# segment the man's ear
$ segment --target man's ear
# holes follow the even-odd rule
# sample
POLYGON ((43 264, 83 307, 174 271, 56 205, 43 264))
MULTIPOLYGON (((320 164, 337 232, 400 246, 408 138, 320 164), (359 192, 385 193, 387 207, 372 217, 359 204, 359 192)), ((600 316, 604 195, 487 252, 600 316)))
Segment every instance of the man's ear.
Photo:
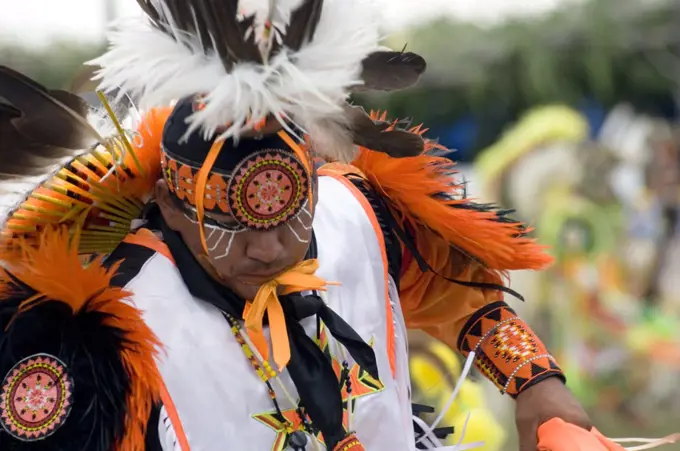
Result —
POLYGON ((166 180, 161 179, 157 181, 155 188, 155 198, 165 221, 172 230, 179 232, 182 225, 185 219, 184 214, 178 207, 173 199, 165 181, 166 180))

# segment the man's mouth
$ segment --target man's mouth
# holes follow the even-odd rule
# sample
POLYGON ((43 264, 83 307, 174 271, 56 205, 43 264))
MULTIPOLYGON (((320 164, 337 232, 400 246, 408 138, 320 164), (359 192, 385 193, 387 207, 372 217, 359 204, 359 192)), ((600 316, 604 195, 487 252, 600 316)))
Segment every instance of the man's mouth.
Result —
POLYGON ((286 270, 278 270, 278 271, 244 274, 239 277, 240 280, 246 284, 251 285, 256 285, 258 286, 270 281, 285 271, 286 270))

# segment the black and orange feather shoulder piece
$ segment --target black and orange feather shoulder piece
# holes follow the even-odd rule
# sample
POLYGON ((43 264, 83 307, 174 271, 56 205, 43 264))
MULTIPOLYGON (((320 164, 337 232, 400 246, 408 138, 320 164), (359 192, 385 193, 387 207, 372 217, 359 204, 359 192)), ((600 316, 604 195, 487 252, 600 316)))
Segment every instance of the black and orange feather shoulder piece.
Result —
POLYGON ((72 230, 79 229, 82 235, 79 244, 81 253, 106 253, 113 249, 130 230, 131 222, 138 217, 160 175, 160 135, 169 111, 153 110, 142 120, 136 118, 134 108, 116 103, 102 96, 98 105, 89 104, 76 95, 64 91, 50 90, 8 67, 0 65, 0 116, 0 245, 9 246, 18 238, 35 241, 47 226, 64 225, 72 230))
POLYGON ((142 319, 141 314, 128 300, 129 293, 110 284, 117 265, 107 269, 98 257, 83 267, 78 252, 78 236, 64 227, 56 228, 49 227, 41 233, 38 243, 19 239, 14 247, 0 251, 0 366, 0 448, 19 451, 41 449, 84 451, 144 451, 145 432, 152 407, 158 401, 161 379, 155 364, 155 357, 160 347, 158 340, 142 319))
POLYGON ((542 268, 552 263, 552 258, 545 252, 545 248, 526 235, 532 230, 507 216, 509 211, 500 209, 492 205, 476 203, 466 197, 465 184, 458 180, 454 162, 442 156, 444 148, 435 142, 422 137, 427 130, 420 126, 412 127, 399 121, 387 122, 386 114, 372 112, 370 116, 377 124, 387 124, 375 137, 374 141, 379 141, 382 135, 388 138, 391 131, 402 130, 420 138, 415 140, 417 153, 400 158, 395 158, 384 152, 362 147, 352 165, 388 203, 395 216, 404 228, 416 232, 423 227, 467 255, 482 263, 492 271, 501 271, 542 268))

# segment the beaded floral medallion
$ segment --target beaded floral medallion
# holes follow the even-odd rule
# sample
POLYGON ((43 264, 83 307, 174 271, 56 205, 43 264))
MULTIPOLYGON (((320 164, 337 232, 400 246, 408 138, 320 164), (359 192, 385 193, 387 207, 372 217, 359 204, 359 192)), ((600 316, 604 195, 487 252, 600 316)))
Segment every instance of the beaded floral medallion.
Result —
POLYGON ((29 442, 43 439, 51 435, 64 424, 71 410, 73 390, 73 381, 68 372, 65 364, 55 357, 47 354, 36 354, 18 362, 7 374, 2 383, 2 391, 0 395, 0 423, 7 433, 19 440, 29 442))

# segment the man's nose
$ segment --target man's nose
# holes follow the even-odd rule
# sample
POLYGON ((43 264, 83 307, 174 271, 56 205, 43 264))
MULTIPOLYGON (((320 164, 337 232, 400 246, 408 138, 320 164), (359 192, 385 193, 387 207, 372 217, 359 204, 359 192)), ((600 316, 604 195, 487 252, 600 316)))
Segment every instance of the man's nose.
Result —
POLYGON ((246 256, 251 259, 267 264, 271 264, 283 258, 285 252, 285 248, 279 238, 279 234, 277 230, 271 230, 273 231, 252 232, 247 244, 246 251, 246 256))

